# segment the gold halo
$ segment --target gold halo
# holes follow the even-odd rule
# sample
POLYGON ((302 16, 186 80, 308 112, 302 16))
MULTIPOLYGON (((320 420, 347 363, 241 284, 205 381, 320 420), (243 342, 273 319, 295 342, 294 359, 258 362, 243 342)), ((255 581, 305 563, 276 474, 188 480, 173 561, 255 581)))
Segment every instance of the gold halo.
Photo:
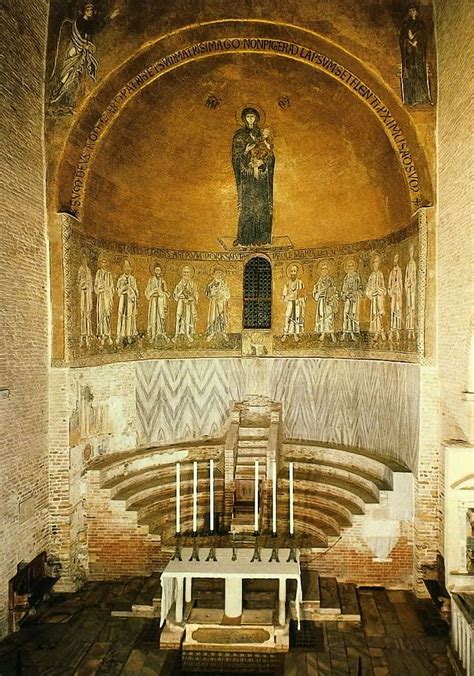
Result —
POLYGON ((262 108, 258 104, 252 103, 247 103, 240 107, 236 112, 236 119, 238 123, 242 126, 244 123, 242 119, 242 114, 244 110, 248 108, 252 108, 256 110, 259 114, 260 118, 259 123, 259 127, 264 127, 266 120, 266 116, 262 108))
POLYGON ((353 263, 357 272, 358 268, 358 262, 352 257, 348 257, 344 262, 344 270, 347 274, 348 272, 348 268, 350 263, 353 263))
POLYGON ((303 267, 301 263, 297 262, 293 262, 289 264, 288 264, 286 268, 286 275, 289 279, 290 275, 290 268, 295 267, 297 267, 297 276, 301 275, 303 272, 303 267))
POLYGON ((184 268, 189 268, 191 274, 190 275, 191 278, 193 278, 195 274, 195 270, 193 266, 189 264, 184 264, 180 269, 180 273, 182 277, 184 268))
POLYGON ((223 266, 219 264, 216 264, 212 266, 210 272, 212 276, 215 274, 216 270, 220 270, 222 274, 223 277, 226 276, 227 272, 226 268, 223 266))
POLYGON ((321 270, 322 266, 326 264, 328 268, 328 273, 332 275, 333 269, 333 263, 328 259, 323 259, 317 264, 316 269, 318 275, 321 275, 321 270))
POLYGON ((163 264, 158 260, 151 262, 149 268, 150 274, 154 275, 154 270, 158 265, 161 269, 163 274, 165 274, 166 270, 163 264))

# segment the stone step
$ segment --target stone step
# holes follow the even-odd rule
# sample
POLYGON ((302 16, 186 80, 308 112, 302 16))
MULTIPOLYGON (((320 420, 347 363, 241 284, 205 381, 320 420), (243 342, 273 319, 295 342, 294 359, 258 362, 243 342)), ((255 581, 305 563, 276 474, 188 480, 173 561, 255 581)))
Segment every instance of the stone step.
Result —
POLYGON ((239 447, 237 451, 237 459, 243 458, 254 462, 256 460, 266 459, 267 450, 266 447, 249 447, 241 448, 239 447))
POLYGON ((268 442, 268 438, 261 438, 259 437, 251 438, 246 437, 238 440, 238 449, 245 448, 256 448, 260 447, 266 449, 268 442))
MULTIPOLYGON (((252 466, 245 466, 235 468, 235 478, 236 480, 240 479, 244 479, 248 480, 253 478, 255 474, 254 467, 252 466)), ((259 470, 259 476, 260 480, 265 479, 265 473, 263 470, 259 470)))
POLYGON ((239 439, 247 438, 254 438, 259 439, 264 438, 268 438, 269 434, 269 428, 261 427, 245 427, 241 425, 239 428, 239 439))
POLYGON ((320 607, 320 580, 319 575, 316 571, 306 570, 302 570, 301 572, 302 594, 303 602, 309 604, 313 607, 320 607))
POLYGON ((332 577, 322 577, 319 582, 320 596, 320 603, 319 612, 322 614, 330 614, 341 613, 341 604, 339 596, 338 585, 336 578, 332 577))
POLYGON ((254 524, 244 524, 236 523, 232 520, 230 531, 233 534, 254 534, 254 524))

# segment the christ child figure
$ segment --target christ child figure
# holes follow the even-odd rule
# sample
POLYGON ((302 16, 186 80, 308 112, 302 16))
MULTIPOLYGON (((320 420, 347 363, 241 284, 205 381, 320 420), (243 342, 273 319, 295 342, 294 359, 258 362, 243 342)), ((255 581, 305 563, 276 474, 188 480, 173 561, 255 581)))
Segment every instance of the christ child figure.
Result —
POLYGON ((250 151, 250 165, 253 171, 254 177, 258 179, 264 171, 266 167, 266 161, 273 153, 273 139, 272 130, 269 128, 264 128, 259 136, 252 134, 251 135, 255 142, 255 146, 250 151))

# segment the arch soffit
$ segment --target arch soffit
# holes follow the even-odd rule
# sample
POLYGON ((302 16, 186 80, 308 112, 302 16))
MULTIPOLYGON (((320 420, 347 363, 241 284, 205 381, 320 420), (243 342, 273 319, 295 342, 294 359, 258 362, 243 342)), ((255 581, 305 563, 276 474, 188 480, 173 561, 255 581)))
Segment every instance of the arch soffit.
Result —
MULTIPOLYGON (((86 98, 78 110, 77 118, 64 141, 57 168, 57 191, 53 199, 58 212, 71 213, 70 205, 75 174, 88 138, 109 104, 127 83, 152 64, 167 56, 197 44, 218 39, 222 40, 236 35, 235 27, 246 27, 240 39, 254 38, 285 41, 296 45, 300 48, 317 52, 331 59, 357 77, 360 82, 369 87, 386 111, 401 130, 415 165, 425 205, 431 204, 433 199, 432 186, 425 152, 418 141, 416 129, 410 116, 389 86, 356 56, 313 31, 294 25, 254 19, 227 19, 186 26, 148 42, 125 61, 110 72, 98 86, 86 98), (206 29, 223 31, 226 26, 234 28, 234 33, 228 32, 215 37, 209 36, 204 38, 198 34, 206 29), (263 29, 284 30, 284 37, 257 34, 263 29), (167 49, 167 43, 177 39, 181 40, 181 45, 171 44, 167 49), (251 28, 256 28, 258 33, 248 33, 251 28), (153 54, 159 48, 159 54, 153 54)), ((87 174, 93 164, 93 156, 119 116, 122 109, 141 90, 169 71, 186 65, 198 59, 211 58, 217 54, 244 53, 278 56, 298 61, 316 69, 337 80, 344 87, 349 87, 337 76, 309 60, 283 53, 253 49, 229 49, 225 51, 201 54, 165 68, 141 84, 119 107, 118 112, 103 125, 85 171, 83 191, 85 197, 87 188, 87 174)), ((360 99, 360 103, 370 107, 389 138, 392 148, 396 149, 391 133, 379 112, 352 89, 352 95, 360 99)))

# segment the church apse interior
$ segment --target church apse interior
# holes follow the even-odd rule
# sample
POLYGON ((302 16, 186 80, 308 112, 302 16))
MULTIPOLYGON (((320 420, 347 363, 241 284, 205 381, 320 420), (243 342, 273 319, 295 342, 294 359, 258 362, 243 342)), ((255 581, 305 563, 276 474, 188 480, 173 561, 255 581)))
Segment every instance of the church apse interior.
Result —
POLYGON ((372 674, 473 674, 474 513, 473 388, 469 201, 468 87, 463 81, 473 24, 470 3, 340 0, 266 1, 114 0, 20 2, 6 12, 9 25, 6 216, 2 245, 5 334, 1 355, 0 400, 3 510, 0 567, 0 673, 157 674, 181 673, 372 674))

